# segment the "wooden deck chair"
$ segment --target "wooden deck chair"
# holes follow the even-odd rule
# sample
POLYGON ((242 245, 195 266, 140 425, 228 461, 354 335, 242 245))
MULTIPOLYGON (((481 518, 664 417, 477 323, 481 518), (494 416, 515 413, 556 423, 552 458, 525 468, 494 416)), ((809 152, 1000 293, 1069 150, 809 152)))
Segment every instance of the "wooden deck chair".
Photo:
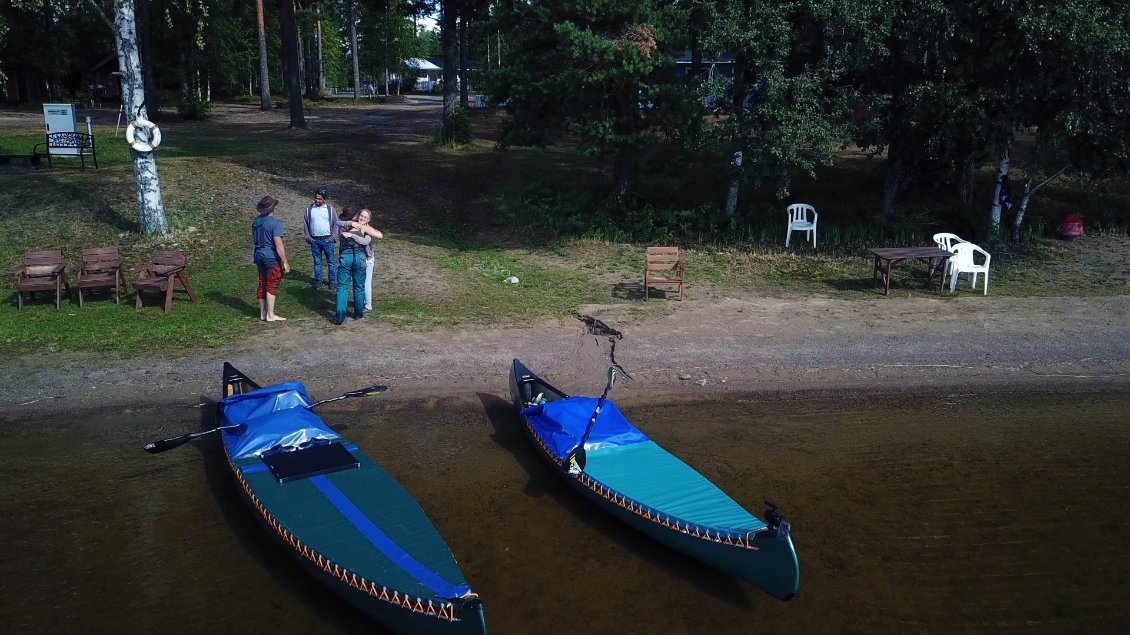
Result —
POLYGON ((130 271, 136 271, 137 279, 132 283, 136 290, 135 309, 142 309, 142 291, 164 292, 164 313, 171 311, 174 287, 178 284, 187 292, 191 302, 196 303, 195 294, 187 278, 185 271, 187 264, 187 259, 184 253, 175 251, 156 251, 150 261, 144 265, 130 271))
POLYGON ((117 246, 82 249, 79 266, 76 275, 76 285, 78 292, 80 308, 84 305, 83 289, 102 288, 112 288, 116 305, 120 302, 120 296, 124 289, 123 261, 117 246))
POLYGON ((645 299, 649 298, 649 292, 652 287, 673 287, 679 292, 679 300, 683 300, 685 266, 680 257, 678 247, 648 247, 645 263, 644 283, 645 299))
POLYGON ((27 293, 33 298, 36 291, 55 291, 56 308, 59 309, 64 288, 69 292, 69 286, 66 275, 65 261, 61 251, 34 251, 25 253, 22 264, 11 270, 16 276, 16 284, 18 300, 18 310, 22 312, 24 301, 23 293, 27 293))

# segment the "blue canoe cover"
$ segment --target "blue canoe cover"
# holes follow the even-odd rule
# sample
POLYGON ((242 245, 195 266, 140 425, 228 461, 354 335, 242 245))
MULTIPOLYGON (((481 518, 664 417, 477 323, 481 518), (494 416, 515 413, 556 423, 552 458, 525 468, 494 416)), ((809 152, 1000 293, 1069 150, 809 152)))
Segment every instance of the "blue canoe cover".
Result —
POLYGON ((245 393, 227 397, 219 402, 225 426, 243 424, 240 428, 221 431, 232 460, 261 455, 265 451, 277 446, 295 446, 315 439, 336 440, 342 437, 326 426, 317 415, 308 409, 311 400, 300 382, 284 382, 245 393))
MULTIPOLYGON (((522 411, 539 437, 558 458, 564 460, 577 445, 585 431, 599 400, 595 398, 574 396, 529 407, 522 411)), ((649 440, 647 436, 628 422, 613 402, 605 400, 597 420, 585 444, 586 451, 637 444, 649 440)))

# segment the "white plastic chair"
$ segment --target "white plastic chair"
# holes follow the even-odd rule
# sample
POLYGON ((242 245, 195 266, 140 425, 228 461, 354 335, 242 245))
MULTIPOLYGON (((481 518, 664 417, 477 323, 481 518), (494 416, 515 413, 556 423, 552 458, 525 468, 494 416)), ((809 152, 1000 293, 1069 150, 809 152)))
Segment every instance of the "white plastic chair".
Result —
POLYGON ((984 295, 987 295, 988 284, 991 255, 980 247, 970 242, 962 242, 954 245, 952 250, 954 254, 950 259, 952 266, 952 271, 950 283, 950 292, 954 293, 959 276, 963 273, 972 273, 972 281, 971 288, 975 290, 978 274, 984 272, 984 295), (976 265, 975 256, 978 252, 984 256, 984 262, 976 265))
MULTIPOLYGON (((933 239, 938 247, 947 251, 953 252, 953 246, 960 243, 967 242, 955 234, 942 232, 933 235, 933 239)), ((952 274, 952 257, 946 261, 945 268, 942 275, 942 280, 941 284, 944 286, 947 276, 952 274)))
POLYGON ((802 231, 806 232, 806 239, 810 239, 814 249, 816 246, 816 229, 818 216, 813 206, 806 204, 792 204, 787 207, 788 217, 786 243, 786 248, 788 248, 792 232, 797 231, 802 231), (811 214, 811 220, 809 220, 809 214, 811 214))

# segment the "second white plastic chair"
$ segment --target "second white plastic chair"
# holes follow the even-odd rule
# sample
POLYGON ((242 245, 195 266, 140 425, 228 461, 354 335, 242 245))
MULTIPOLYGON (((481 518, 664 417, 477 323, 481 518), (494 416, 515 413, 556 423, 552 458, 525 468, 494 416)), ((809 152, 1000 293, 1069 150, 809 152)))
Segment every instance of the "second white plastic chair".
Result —
POLYGON ((954 292, 959 276, 963 273, 968 273, 972 275, 971 288, 975 290, 978 274, 984 273, 984 295, 987 295, 989 279, 989 271, 991 256, 987 251, 972 243, 963 242, 954 245, 952 250, 954 254, 950 259, 952 270, 950 284, 950 293, 954 292), (977 264, 974 257, 978 252, 984 256, 983 264, 977 264))
POLYGON ((816 229, 818 216, 813 206, 806 204, 792 204, 787 207, 788 219, 786 241, 786 248, 788 248, 792 232, 797 231, 802 231, 806 232, 806 239, 810 239, 814 249, 816 246, 816 229))
MULTIPOLYGON (((938 247, 947 251, 953 252, 953 246, 960 243, 967 242, 955 234, 951 233, 942 232, 933 235, 933 239, 938 247)), ((947 276, 952 275, 952 256, 946 263, 942 276, 942 280, 941 284, 944 286, 947 276)))

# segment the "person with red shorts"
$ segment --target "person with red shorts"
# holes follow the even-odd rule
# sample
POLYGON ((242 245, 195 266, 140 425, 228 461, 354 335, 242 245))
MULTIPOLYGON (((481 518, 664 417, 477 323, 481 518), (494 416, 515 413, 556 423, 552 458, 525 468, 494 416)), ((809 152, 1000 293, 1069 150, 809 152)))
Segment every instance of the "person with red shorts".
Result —
POLYGON ((263 197, 257 205, 258 216, 252 225, 252 233, 254 244, 253 260, 257 267, 259 276, 257 294, 260 307, 260 320, 269 322, 286 320, 275 313, 275 304, 278 291, 278 286, 283 274, 290 272, 282 237, 284 232, 280 223, 272 215, 279 201, 269 195, 263 197))

